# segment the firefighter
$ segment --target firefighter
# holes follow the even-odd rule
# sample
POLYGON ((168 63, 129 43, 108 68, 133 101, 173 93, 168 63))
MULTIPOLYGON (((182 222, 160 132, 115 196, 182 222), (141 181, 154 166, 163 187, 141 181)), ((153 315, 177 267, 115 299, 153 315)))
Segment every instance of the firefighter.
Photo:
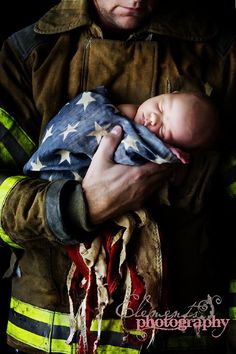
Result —
MULTIPOLYGON (((67 286, 71 263, 64 246, 95 239, 101 225, 126 212, 134 210, 145 204, 150 210, 165 236, 163 274, 163 314, 167 308, 173 313, 186 314, 189 307, 219 296, 222 302, 215 316, 226 316, 225 285, 225 263, 222 232, 223 226, 220 216, 221 200, 217 176, 221 152, 215 151, 200 156, 196 155, 187 167, 159 166, 149 163, 139 167, 121 166, 113 163, 112 159, 115 148, 122 138, 122 131, 118 128, 104 137, 82 182, 65 180, 47 181, 23 176, 22 167, 37 147, 48 122, 64 104, 81 92, 103 85, 110 91, 111 101, 116 105, 124 102, 139 104, 151 96, 182 89, 185 85, 185 77, 203 86, 206 93, 219 103, 228 131, 232 133, 231 124, 236 111, 234 94, 236 90, 235 30, 229 26, 221 26, 208 17, 199 2, 189 16, 187 10, 182 13, 180 3, 175 7, 167 1, 145 0, 62 0, 35 23, 15 33, 4 42, 0 55, 0 118, 1 138, 0 235, 2 242, 13 250, 14 270, 7 334, 9 346, 24 353, 43 353, 72 354, 78 351, 77 333, 83 328, 73 328, 72 312, 67 286), (170 196, 171 207, 161 206, 156 202, 155 191, 159 189, 161 180, 171 174, 177 177, 170 196)), ((226 331, 217 339, 207 332, 198 337, 191 327, 186 332, 166 330, 157 332, 156 340, 147 348, 134 332, 125 338, 122 324, 116 310, 120 305, 118 295, 111 306, 111 311, 101 323, 94 321, 91 328, 92 333, 101 332, 98 350, 102 353, 168 353, 172 352, 226 353, 226 331)), ((83 342, 82 349, 86 353, 86 346, 83 342)))

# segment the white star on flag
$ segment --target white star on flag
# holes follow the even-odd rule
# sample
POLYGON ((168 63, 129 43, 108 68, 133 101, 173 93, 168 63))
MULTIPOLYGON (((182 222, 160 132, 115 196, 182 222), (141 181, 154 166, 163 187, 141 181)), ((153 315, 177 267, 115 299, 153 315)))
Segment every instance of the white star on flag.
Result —
POLYGON ((70 156, 70 152, 66 150, 60 150, 56 153, 61 156, 61 159, 59 163, 60 164, 65 161, 68 161, 69 165, 71 163, 70 156))
POLYGON ((63 135, 63 141, 67 138, 68 134, 75 132, 77 132, 76 128, 78 127, 79 123, 79 122, 74 125, 72 125, 68 124, 66 130, 58 135, 63 135))
POLYGON ((96 101, 91 95, 91 92, 84 92, 82 95, 82 96, 78 102, 77 101, 76 105, 83 104, 84 108, 84 112, 85 111, 87 107, 91 102, 96 101))
POLYGON ((39 159, 38 157, 35 164, 35 162, 31 162, 32 170, 36 171, 40 171, 43 167, 47 167, 44 165, 43 165, 39 159))
POLYGON ((152 161, 158 164, 166 163, 169 161, 166 159, 164 159, 159 156, 157 158, 152 161))
POLYGON ((54 125, 53 125, 48 129, 47 129, 43 139, 42 142, 42 143, 46 141, 46 139, 53 135, 52 130, 54 125))
POLYGON ((129 135, 126 135, 128 136, 124 139, 123 139, 121 143, 123 143, 126 151, 127 151, 129 147, 132 147, 134 150, 139 151, 139 150, 136 144, 137 140, 136 140, 129 135))
POLYGON ((160 156, 156 156, 158 157, 153 161, 158 164, 167 163, 171 161, 171 152, 165 159, 160 156))
POLYGON ((96 122, 95 123, 95 130, 89 134, 88 135, 88 136, 92 136, 96 137, 97 141, 98 145, 99 144, 103 136, 107 134, 107 130, 105 130, 109 128, 111 124, 107 124, 107 125, 103 127, 101 126, 96 122))

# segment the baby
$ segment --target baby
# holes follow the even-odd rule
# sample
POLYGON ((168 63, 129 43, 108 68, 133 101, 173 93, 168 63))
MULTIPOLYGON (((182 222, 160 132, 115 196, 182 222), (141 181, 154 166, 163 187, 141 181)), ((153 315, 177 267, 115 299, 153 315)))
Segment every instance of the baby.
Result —
POLYGON ((145 101, 139 106, 124 104, 118 107, 121 112, 136 123, 144 125, 146 127, 164 142, 168 144, 188 151, 210 147, 217 138, 219 131, 218 113, 209 98, 197 93, 185 93, 176 91, 169 94, 164 94, 153 97, 145 101))
POLYGON ((168 163, 180 161, 187 164, 189 157, 189 152, 199 149, 211 147, 218 135, 219 127, 219 120, 217 112, 210 100, 201 94, 176 92, 153 97, 147 100, 139 106, 128 104, 124 104, 114 107, 108 99, 107 92, 104 87, 100 87, 93 91, 84 92, 65 105, 60 111, 48 124, 46 132, 38 149, 24 167, 24 173, 30 175, 36 175, 46 179, 69 178, 78 180, 84 177, 91 160, 101 139, 105 135, 117 124, 122 125, 124 136, 114 155, 114 161, 123 164, 136 165, 151 161, 157 163, 168 163))

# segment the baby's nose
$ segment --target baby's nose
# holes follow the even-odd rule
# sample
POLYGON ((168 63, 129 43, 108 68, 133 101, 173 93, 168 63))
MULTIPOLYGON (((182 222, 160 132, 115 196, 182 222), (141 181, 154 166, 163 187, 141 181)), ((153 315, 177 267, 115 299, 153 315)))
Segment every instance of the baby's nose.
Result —
POLYGON ((152 126, 156 125, 159 121, 159 118, 157 114, 153 112, 153 113, 150 114, 150 125, 152 126))
POLYGON ((153 112, 146 118, 145 122, 145 126, 152 125, 150 126, 154 126, 158 124, 160 120, 158 116, 159 115, 153 112))

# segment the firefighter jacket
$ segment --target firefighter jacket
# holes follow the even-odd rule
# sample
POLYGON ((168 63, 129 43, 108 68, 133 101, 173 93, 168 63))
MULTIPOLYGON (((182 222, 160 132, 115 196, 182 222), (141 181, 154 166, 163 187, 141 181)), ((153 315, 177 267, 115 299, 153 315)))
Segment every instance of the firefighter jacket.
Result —
MULTIPOLYGON (((68 180, 61 180, 50 182, 23 176, 22 167, 36 148, 48 122, 64 104, 81 92, 103 86, 107 87, 114 105, 125 102, 138 104, 154 95, 181 89, 192 82, 198 84, 221 105, 224 112, 224 120, 230 125, 236 112, 236 47, 234 30, 215 27, 214 23, 189 20, 185 17, 177 18, 166 13, 154 14, 150 22, 124 40, 113 40, 104 35, 102 30, 94 21, 89 8, 89 0, 67 1, 63 0, 36 23, 14 34, 4 42, 0 55, 0 90, 1 168, 9 174, 0 186, 0 235, 2 242, 16 250, 18 265, 16 274, 12 280, 12 294, 7 332, 9 345, 29 353, 76 353, 76 344, 65 344, 70 332, 69 304, 66 282, 71 263, 63 245, 78 242, 91 233, 96 232, 87 221, 86 207, 80 185, 68 180), (80 228, 74 232, 63 217, 63 207, 67 202, 67 190, 76 189, 78 203, 80 228)), ((211 152, 193 158, 183 185, 173 186, 170 197, 171 207, 160 207, 155 204, 155 195, 150 203, 150 208, 165 236, 164 248, 167 255, 166 283, 168 290, 168 307, 172 310, 185 311, 192 304, 206 298, 208 294, 222 296, 223 312, 226 307, 225 300, 225 272, 224 249, 222 245, 223 231, 221 220, 220 193, 216 173, 219 162, 218 152, 211 152)), ((190 348, 209 345, 208 353, 215 353, 226 333, 217 340, 209 335, 196 339, 196 335, 176 332, 173 340, 172 332, 159 332, 158 339, 158 352, 190 348)), ((136 353, 140 350, 132 343, 126 344, 122 342, 122 332, 118 321, 103 322, 103 339, 99 350, 104 353, 136 353)))

